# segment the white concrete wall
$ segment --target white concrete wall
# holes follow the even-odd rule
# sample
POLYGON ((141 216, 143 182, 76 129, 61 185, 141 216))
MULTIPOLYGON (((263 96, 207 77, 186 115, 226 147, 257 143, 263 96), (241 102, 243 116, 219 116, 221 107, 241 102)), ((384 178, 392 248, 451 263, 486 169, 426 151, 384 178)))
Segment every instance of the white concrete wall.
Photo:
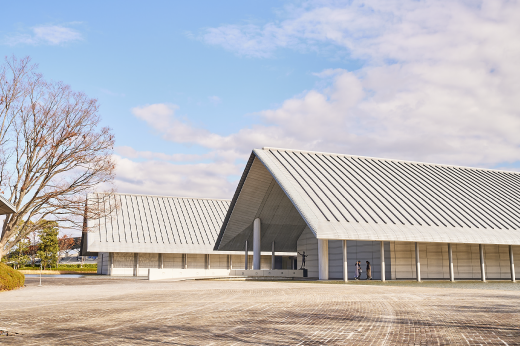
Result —
MULTIPOLYGON (((114 253, 114 266, 112 275, 119 276, 134 276, 134 253, 114 253)), ((148 276, 148 269, 159 269, 159 254, 155 253, 139 253, 139 271, 138 276, 148 276)), ((182 263, 183 254, 163 254, 163 269, 184 269, 182 263)), ((188 269, 199 270, 207 269, 206 254, 188 254, 188 269)), ((210 254, 210 270, 229 270, 228 265, 228 255, 220 254, 210 254)), ((98 274, 108 274, 109 262, 109 253, 100 253, 98 257, 98 274)), ((244 270, 244 255, 232 255, 233 259, 233 269, 244 270)), ((271 255, 263 255, 261 258, 261 270, 271 270, 271 255)), ((249 255, 249 267, 252 268, 252 255, 249 255)))
POLYGON ((271 260, 272 262, 271 256, 261 256, 261 265, 260 269, 265 270, 270 270, 271 268, 271 260))
POLYGON ((134 268, 134 253, 114 253, 113 258, 114 262, 112 275, 119 276, 132 276, 134 268))
MULTIPOLYGON (((421 270, 421 278, 426 279, 449 279, 449 267, 448 244, 440 243, 419 243, 421 270)), ((455 279, 480 279, 481 275, 480 270, 480 261, 479 248, 478 244, 453 244, 452 249, 453 253, 454 271, 455 279)), ((392 279, 416 279, 415 264, 415 246, 413 242, 392 242, 391 246, 392 250, 392 279)), ((486 279, 510 279, 509 249, 508 246, 502 245, 484 245, 484 251, 486 274, 486 279)), ((520 258, 515 258, 515 271, 518 275, 520 271, 517 267, 520 263, 520 258)), ((514 251, 515 255, 520 252, 520 246, 515 246, 514 251)))
MULTIPOLYGON (((318 242, 311 230, 307 227, 306 227, 297 242, 297 251, 302 254, 304 250, 307 256, 306 261, 306 267, 308 270, 308 277, 317 278, 319 274, 318 271, 318 242)), ((301 257, 302 256, 298 255, 297 265, 298 263, 297 269, 301 268, 301 257)))
POLYGON ((224 269, 211 269, 207 270, 203 269, 154 269, 150 268, 147 275, 149 280, 174 279, 183 278, 190 279, 188 278, 207 277, 225 277, 229 276, 230 270, 224 269))
POLYGON ((163 265, 164 269, 183 269, 182 264, 182 254, 176 254, 163 254, 163 265))
POLYGON ((205 255, 203 254, 187 254, 187 269, 205 269, 205 255))
MULTIPOLYGON (((240 255, 232 255, 233 261, 233 269, 238 269, 240 270, 245 269, 245 258, 244 254, 240 255)), ((253 258, 252 251, 248 251, 248 265, 249 269, 252 269, 252 264, 253 258)), ((266 256, 261 256, 264 257, 266 256)))
POLYGON ((148 274, 148 269, 152 268, 157 270, 158 266, 158 254, 156 253, 139 253, 139 271, 138 276, 147 276, 148 274))
MULTIPOLYGON (((366 279, 366 261, 371 262, 371 275, 374 280, 381 280, 381 242, 377 241, 349 241, 347 243, 347 251, 348 279, 355 279, 355 264, 358 260, 361 261, 361 266, 362 270, 361 279, 366 279)), ((390 279, 393 264, 391 258, 390 243, 385 241, 385 278, 390 279)), ((337 268, 335 272, 339 272, 335 278, 339 279, 343 278, 342 272, 343 268, 342 259, 342 246, 340 243, 338 247, 335 248, 336 253, 334 266, 337 268)), ((330 260, 330 249, 329 251, 329 262, 330 260)))
POLYGON ((231 276, 239 276, 262 277, 292 277, 299 278, 297 277, 303 278, 303 271, 301 270, 279 269, 277 270, 231 270, 230 273, 231 276))
MULTIPOLYGON (((362 278, 366 278, 366 261, 370 262, 372 266, 372 279, 381 279, 380 256, 380 242, 374 241, 347 241, 347 253, 348 273, 349 279, 354 279, 355 275, 355 262, 360 259, 363 271, 362 278)), ((305 251, 308 256, 306 260, 306 265, 309 277, 318 277, 318 256, 317 241, 310 229, 306 228, 298 240, 297 245, 298 253, 305 251)), ((342 240, 329 240, 329 279, 343 279, 343 265, 342 240)), ((390 249, 390 242, 385 242, 385 270, 387 279, 391 277, 392 263, 390 249)), ((301 265, 301 256, 298 255, 298 269, 301 265)))
POLYGON ((212 255, 214 254, 210 255, 210 269, 228 269, 228 255, 212 255))

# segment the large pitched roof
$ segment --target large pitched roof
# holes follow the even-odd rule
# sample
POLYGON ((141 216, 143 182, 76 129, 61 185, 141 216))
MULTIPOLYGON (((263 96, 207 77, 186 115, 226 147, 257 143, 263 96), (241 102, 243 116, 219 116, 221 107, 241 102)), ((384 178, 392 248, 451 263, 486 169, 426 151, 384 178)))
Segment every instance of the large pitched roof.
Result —
MULTIPOLYGON (((270 148, 254 150, 242 177, 221 230, 216 248, 230 250, 235 239, 245 239, 244 231, 249 236, 250 223, 261 214, 265 204, 251 202, 256 199, 262 201, 272 183, 269 179, 273 179, 298 213, 305 224, 318 238, 331 239, 473 243, 508 244, 520 244, 520 173, 511 172, 345 155, 270 148)), ((263 212, 262 224, 270 225, 267 214, 263 212)), ((301 226, 293 231, 285 228, 285 232, 302 232, 301 226)), ((298 222, 289 222, 294 226, 298 222)))
MULTIPOLYGON (((126 194, 115 194, 115 201, 119 205, 112 215, 98 220, 87 220, 87 227, 89 228, 86 252, 129 252, 152 253, 211 253, 220 228, 230 202, 229 200, 213 199, 151 196, 126 194)), ((90 194, 89 199, 93 201, 103 200, 90 194)), ((109 203, 114 200, 108 199, 109 203)))

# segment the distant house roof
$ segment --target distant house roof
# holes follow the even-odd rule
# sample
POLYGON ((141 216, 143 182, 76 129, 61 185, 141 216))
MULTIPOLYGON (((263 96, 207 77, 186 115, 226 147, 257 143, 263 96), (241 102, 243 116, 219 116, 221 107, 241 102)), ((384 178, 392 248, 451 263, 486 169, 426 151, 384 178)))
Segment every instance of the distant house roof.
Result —
POLYGON ((16 212, 16 207, 10 202, 6 199, 4 197, 0 196, 0 215, 2 215, 14 213, 16 212))
MULTIPOLYGON (((97 220, 87 220, 88 233, 84 232, 87 237, 87 248, 84 252, 128 252, 151 253, 212 253, 215 241, 230 202, 229 200, 196 198, 168 197, 125 194, 115 194, 115 201, 119 206, 111 216, 97 220)), ((89 195, 89 200, 97 200, 94 195, 89 195)))
POLYGON ((273 241, 283 248, 285 243, 294 243, 305 227, 309 227, 317 238, 330 239, 504 244, 520 244, 520 173, 472 168, 326 153, 270 148, 254 149, 248 162, 223 224, 215 249, 230 250, 240 247, 244 240, 251 238, 252 221, 259 216, 262 221, 262 233, 270 239, 262 240, 262 251, 273 241))

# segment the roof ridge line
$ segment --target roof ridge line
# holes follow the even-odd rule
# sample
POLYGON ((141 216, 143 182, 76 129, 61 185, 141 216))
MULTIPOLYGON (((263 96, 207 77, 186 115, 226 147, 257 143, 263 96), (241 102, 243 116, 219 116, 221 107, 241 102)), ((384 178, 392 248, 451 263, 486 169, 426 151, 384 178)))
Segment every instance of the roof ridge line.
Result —
POLYGON ((375 160, 380 160, 394 162, 400 162, 433 166, 448 167, 461 168, 496 172, 511 173, 516 175, 520 175, 520 172, 504 170, 484 168, 466 166, 445 164, 431 163, 419 161, 392 159, 366 156, 335 153, 306 150, 291 149, 271 147, 262 147, 261 151, 262 150, 274 150, 296 152, 317 154, 328 155, 334 155, 347 157, 358 158, 370 159, 375 160))
MULTIPOLYGON (((211 200, 227 201, 231 201, 231 199, 208 198, 192 197, 174 196, 154 195, 139 194, 123 193, 122 193, 117 192, 113 194, 120 195, 139 196, 150 197, 171 198, 190 199, 211 200)), ((94 192, 92 193, 88 193, 91 194, 109 194, 105 192, 94 192)))

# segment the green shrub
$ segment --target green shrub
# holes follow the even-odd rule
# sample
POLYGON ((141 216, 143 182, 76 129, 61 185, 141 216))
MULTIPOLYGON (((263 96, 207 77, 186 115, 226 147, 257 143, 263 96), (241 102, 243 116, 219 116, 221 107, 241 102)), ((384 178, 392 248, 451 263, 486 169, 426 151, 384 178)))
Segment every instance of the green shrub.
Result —
POLYGON ((10 267, 0 262, 0 291, 5 290, 10 290, 21 287, 24 285, 25 280, 25 276, 18 271, 13 269, 10 267))

